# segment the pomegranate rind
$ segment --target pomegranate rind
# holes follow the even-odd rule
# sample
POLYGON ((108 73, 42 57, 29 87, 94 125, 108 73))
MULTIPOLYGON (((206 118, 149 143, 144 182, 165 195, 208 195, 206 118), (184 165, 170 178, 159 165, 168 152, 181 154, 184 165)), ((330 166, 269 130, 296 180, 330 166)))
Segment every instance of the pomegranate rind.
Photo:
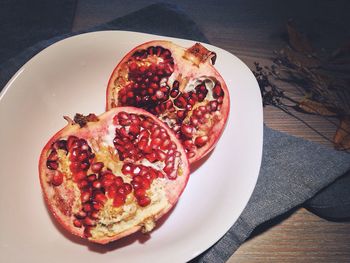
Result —
MULTIPOLYGON (((219 112, 220 112, 219 119, 216 120, 216 124, 210 129, 206 135, 208 136, 208 142, 202 147, 198 147, 196 150, 196 154, 192 157, 188 157, 190 164, 194 164, 211 152, 216 145, 222 135, 226 125, 230 109, 230 95, 226 83, 222 77, 212 64, 211 57, 204 61, 198 64, 198 60, 193 60, 192 64, 190 60, 185 60, 184 57, 193 47, 186 49, 170 41, 160 40, 154 40, 142 44, 134 48, 128 53, 123 58, 117 65, 111 73, 106 92, 106 110, 108 110, 122 105, 118 105, 118 89, 115 85, 117 79, 121 77, 120 69, 130 58, 136 50, 145 49, 151 46, 160 46, 170 50, 174 59, 174 72, 171 74, 176 76, 180 75, 189 79, 194 79, 206 76, 215 78, 220 83, 225 95, 223 98, 222 106, 219 112)), ((198 43, 193 46, 199 45, 198 43)))
MULTIPOLYGON (((185 151, 180 143, 173 134, 168 127, 151 114, 144 110, 132 107, 119 107, 104 113, 98 117, 99 121, 95 122, 88 122, 85 127, 80 127, 78 124, 70 123, 54 135, 46 144, 40 154, 39 167, 39 177, 44 199, 48 209, 61 226, 69 232, 74 235, 84 238, 84 229, 75 227, 73 224, 74 215, 71 213, 64 214, 56 203, 63 203, 66 205, 73 202, 77 198, 81 198, 72 191, 67 191, 64 183, 58 186, 53 186, 47 179, 48 170, 46 163, 52 144, 56 141, 62 138, 66 138, 71 135, 74 135, 84 139, 95 138, 106 132, 108 124, 113 123, 113 117, 120 112, 132 113, 149 117, 157 124, 166 130, 172 141, 176 143, 177 149, 181 155, 181 166, 182 174, 174 180, 168 180, 164 187, 167 199, 168 205, 156 213, 148 215, 148 219, 152 219, 154 222, 170 211, 172 207, 176 204, 179 198, 184 190, 188 180, 190 171, 188 162, 185 151), (58 194, 65 200, 57 201, 57 196, 53 194, 58 192, 64 195, 58 194)), ((110 236, 96 238, 90 237, 88 240, 96 243, 105 244, 127 236, 140 230, 144 226, 142 224, 132 226, 128 229, 114 235, 110 236)))

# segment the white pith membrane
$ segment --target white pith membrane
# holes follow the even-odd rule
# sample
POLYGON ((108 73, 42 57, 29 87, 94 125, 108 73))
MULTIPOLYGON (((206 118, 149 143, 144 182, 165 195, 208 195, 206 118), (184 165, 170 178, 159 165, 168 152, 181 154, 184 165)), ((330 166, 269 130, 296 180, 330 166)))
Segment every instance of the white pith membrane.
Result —
MULTIPOLYGON (((155 221, 163 211, 168 211, 176 201, 172 195, 176 193, 167 193, 169 186, 174 188, 175 181, 183 176, 184 170, 184 165, 181 160, 181 153, 176 150, 177 154, 174 161, 177 179, 173 180, 169 179, 165 173, 163 178, 158 177, 153 180, 150 186, 146 191, 146 195, 151 199, 150 204, 143 207, 139 205, 134 194, 134 189, 126 197, 125 203, 117 208, 113 204, 113 198, 108 197, 106 192, 107 200, 98 212, 98 217, 94 226, 89 226, 90 240, 94 241, 111 237, 126 232, 134 227, 140 227, 143 232, 151 231, 155 225, 155 221)), ((73 179, 73 174, 70 168, 71 163, 70 158, 71 153, 61 149, 57 149, 58 161, 58 167, 55 171, 46 167, 46 192, 48 197, 51 197, 54 213, 67 217, 73 228, 73 221, 77 219, 76 214, 82 211, 81 190, 73 179), (63 174, 63 183, 57 186, 53 185, 51 182, 53 175, 59 172, 63 174)), ((79 138, 85 139, 90 147, 93 154, 94 154, 93 163, 100 162, 104 162, 103 172, 108 170, 115 175, 123 178, 124 183, 130 183, 133 179, 132 175, 123 173, 122 168, 124 163, 130 163, 133 165, 141 165, 153 168, 157 171, 161 171, 165 166, 163 162, 157 161, 151 162, 143 158, 136 160, 126 158, 121 162, 113 141, 116 136, 116 129, 124 126, 117 124, 110 120, 107 125, 101 130, 97 130, 91 133, 87 137, 83 136, 75 135, 79 138)), ((84 232, 84 226, 76 228, 77 232, 84 232)), ((56 141, 61 140, 67 140, 68 136, 56 138, 56 141)), ((87 171, 87 175, 92 174, 91 167, 87 171)), ((47 159, 52 150, 48 150, 46 154, 47 159)), ((88 123, 87 126, 94 125, 93 123, 88 123)), ((162 150, 166 153, 170 150, 162 150)), ((140 132, 145 128, 141 127, 140 132)), ((136 173, 141 169, 137 168, 136 173)), ((150 144, 150 138, 148 144, 150 144)))
POLYGON ((229 108, 229 100, 226 87, 222 89, 223 94, 221 98, 221 102, 211 107, 211 102, 218 102, 218 97, 213 97, 213 88, 217 84, 221 87, 226 86, 219 74, 215 71, 209 61, 211 52, 202 47, 208 55, 205 61, 198 62, 198 57, 192 53, 188 52, 191 48, 186 50, 170 42, 154 41, 141 46, 128 54, 119 64, 113 73, 109 84, 108 100, 107 108, 128 105, 143 108, 155 115, 172 129, 181 141, 187 153, 190 163, 194 162, 202 157, 212 149, 217 140, 213 138, 219 138, 223 131, 228 113, 228 109, 221 110, 223 101, 229 108), (144 76, 148 73, 149 67, 153 63, 158 65, 164 62, 169 64, 170 58, 154 55, 147 55, 146 58, 138 59, 133 56, 150 48, 156 48, 160 46, 165 50, 170 51, 171 57, 175 63, 168 68, 174 69, 169 76, 160 77, 158 91, 167 86, 170 95, 175 81, 179 81, 180 85, 179 91, 182 95, 187 94, 196 93, 196 87, 201 84, 206 87, 207 93, 203 101, 197 101, 189 110, 177 106, 175 102, 180 96, 170 97, 156 105, 155 108, 148 108, 141 103, 133 101, 140 88, 128 88, 136 83, 143 83, 135 81, 129 74, 132 70, 130 65, 137 64, 139 68, 144 66, 146 69, 144 76), (172 109, 161 110, 159 112, 156 108, 165 105, 167 101, 172 101, 172 109), (125 101, 123 91, 137 92, 129 97, 133 102, 125 101), (183 133, 181 129, 183 125, 192 127, 191 135, 183 133), (185 117, 181 119, 176 114, 181 111, 185 111, 185 117), (192 114, 197 110, 204 113, 192 114), (196 120, 192 121, 191 117, 196 120))

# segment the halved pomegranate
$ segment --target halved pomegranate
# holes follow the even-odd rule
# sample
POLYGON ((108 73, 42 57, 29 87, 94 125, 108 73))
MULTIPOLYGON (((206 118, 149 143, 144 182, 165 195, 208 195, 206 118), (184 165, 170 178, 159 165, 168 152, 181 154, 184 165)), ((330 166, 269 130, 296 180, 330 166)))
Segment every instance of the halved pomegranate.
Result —
POLYGON ((151 114, 141 109, 130 107, 120 107, 109 111, 99 116, 92 114, 85 116, 77 114, 72 122, 69 118, 69 124, 51 138, 42 151, 39 163, 40 180, 46 202, 50 210, 59 222, 69 231, 74 234, 94 242, 104 244, 123 237, 140 230, 147 232, 155 226, 155 221, 170 210, 174 205, 183 191, 189 177, 189 166, 185 151, 180 143, 168 127, 151 114))
POLYGON ((198 43, 187 49, 181 47, 169 41, 151 41, 136 47, 125 56, 113 71, 108 84, 107 93, 107 104, 105 108, 109 109, 119 106, 133 106, 142 108, 155 115, 170 127, 182 143, 185 149, 190 162, 193 163, 202 158, 212 150, 223 132, 228 117, 230 105, 228 89, 223 79, 213 66, 216 55, 198 43))

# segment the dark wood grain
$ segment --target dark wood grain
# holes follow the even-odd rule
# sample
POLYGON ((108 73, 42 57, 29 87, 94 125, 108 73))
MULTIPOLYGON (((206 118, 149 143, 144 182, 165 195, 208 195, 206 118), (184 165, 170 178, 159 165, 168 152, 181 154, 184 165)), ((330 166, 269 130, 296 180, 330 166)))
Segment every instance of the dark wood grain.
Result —
MULTIPOLYGON (((348 13, 350 9, 350 1, 344 0, 331 1, 323 0, 295 0, 291 1, 269 0, 236 0, 212 1, 208 0, 194 1, 179 0, 175 2, 189 14, 208 38, 212 44, 227 50, 237 56, 252 69, 254 61, 269 65, 273 50, 278 49, 285 45, 285 27, 288 19, 294 19, 312 40, 317 48, 333 49, 350 38, 350 17, 348 13)), ((278 224, 272 226, 244 243, 229 260, 230 263, 249 262, 350 262, 350 223, 335 223, 324 220, 303 209, 298 209, 290 216, 278 224)), ((96 1, 92 0, 80 0, 78 4, 77 13, 74 23, 74 30, 84 29, 139 9, 157 1, 137 0, 128 2, 117 0, 96 1)), ((267 125, 275 129, 330 146, 329 142, 299 121, 272 107, 265 107, 264 112, 264 120, 267 125)), ((309 115, 302 117, 330 139, 334 136, 335 126, 323 118, 309 115)), ((169 0, 164 2, 175 3, 169 0)))

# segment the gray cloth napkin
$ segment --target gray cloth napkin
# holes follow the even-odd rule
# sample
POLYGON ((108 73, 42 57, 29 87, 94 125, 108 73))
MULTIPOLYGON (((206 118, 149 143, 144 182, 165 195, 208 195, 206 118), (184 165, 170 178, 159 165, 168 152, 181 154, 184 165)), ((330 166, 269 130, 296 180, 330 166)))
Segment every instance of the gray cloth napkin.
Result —
MULTIPOLYGON (((308 141, 275 131, 265 126, 264 131, 263 159, 257 184, 248 204, 239 218, 227 233, 214 245, 190 262, 225 262, 232 254, 249 236, 255 228, 264 222, 276 217, 303 203, 350 169, 350 155, 342 152, 338 152, 308 141)), ((150 33, 183 38, 206 42, 207 40, 194 23, 186 14, 175 6, 166 4, 156 4, 87 31, 106 30, 117 30, 117 29, 150 33)), ((0 88, 4 85, 15 72, 29 59, 38 52, 53 43, 74 34, 66 34, 49 40, 38 43, 0 66, 0 88)))

